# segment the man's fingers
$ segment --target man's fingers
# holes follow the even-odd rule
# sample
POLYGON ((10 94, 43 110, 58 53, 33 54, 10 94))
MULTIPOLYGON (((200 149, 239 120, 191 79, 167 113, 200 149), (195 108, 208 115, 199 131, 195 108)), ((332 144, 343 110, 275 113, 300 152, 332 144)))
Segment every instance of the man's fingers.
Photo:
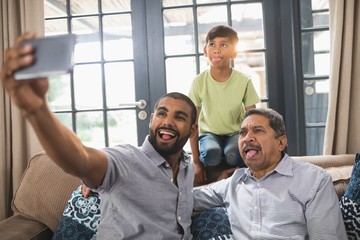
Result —
POLYGON ((6 77, 12 77, 13 74, 15 70, 23 66, 31 64, 34 60, 32 55, 31 54, 34 50, 33 46, 29 45, 25 46, 22 46, 21 43, 24 40, 29 39, 33 39, 37 36, 36 35, 35 33, 30 33, 30 32, 22 35, 17 38, 16 38, 14 46, 11 47, 6 50, 5 53, 4 63, 0 76, 2 79, 6 77))
POLYGON ((32 64, 34 61, 34 57, 32 54, 34 50, 33 46, 29 45, 28 45, 18 48, 14 47, 9 49, 5 52, 5 63, 3 67, 3 69, 2 78, 6 77, 7 78, 12 78, 15 71, 20 68, 32 64))
POLYGON ((35 39, 36 37, 36 33, 32 32, 28 32, 18 37, 15 42, 15 46, 13 47, 18 47, 20 46, 22 41, 31 39, 35 39))
POLYGON ((204 181, 207 181, 207 176, 206 169, 203 169, 203 175, 204 181))

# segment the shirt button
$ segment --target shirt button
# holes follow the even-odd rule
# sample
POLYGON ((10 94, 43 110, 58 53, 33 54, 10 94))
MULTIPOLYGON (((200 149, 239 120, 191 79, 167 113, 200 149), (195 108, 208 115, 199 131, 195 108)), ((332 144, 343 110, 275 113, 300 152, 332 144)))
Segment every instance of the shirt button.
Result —
POLYGON ((179 193, 180 197, 182 194, 180 191, 179 193))
POLYGON ((181 221, 181 216, 178 216, 178 220, 181 221))
POLYGON ((173 178, 171 178, 170 181, 173 182, 173 178))

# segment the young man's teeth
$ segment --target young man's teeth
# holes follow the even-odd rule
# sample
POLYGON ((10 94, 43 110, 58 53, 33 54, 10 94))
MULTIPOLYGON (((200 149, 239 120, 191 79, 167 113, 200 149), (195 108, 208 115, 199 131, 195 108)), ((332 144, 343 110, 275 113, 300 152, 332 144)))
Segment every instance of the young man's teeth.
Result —
POLYGON ((174 134, 170 132, 165 131, 161 131, 160 134, 164 134, 172 136, 174 136, 174 134))

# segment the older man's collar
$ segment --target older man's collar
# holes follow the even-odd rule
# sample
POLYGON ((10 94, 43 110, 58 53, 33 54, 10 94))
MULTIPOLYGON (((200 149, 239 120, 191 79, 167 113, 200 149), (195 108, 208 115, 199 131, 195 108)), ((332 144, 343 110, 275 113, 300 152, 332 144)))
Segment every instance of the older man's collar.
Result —
MULTIPOLYGON (((284 156, 274 170, 266 174, 266 177, 274 172, 278 172, 280 174, 288 176, 292 176, 293 175, 292 164, 291 158, 287 155, 289 154, 284 154, 284 156)), ((248 168, 242 168, 237 170, 236 171, 236 175, 237 181, 245 181, 248 179, 246 178, 252 177, 252 174, 250 169, 248 168)))
POLYGON ((292 176, 293 174, 292 161, 288 154, 284 154, 284 156, 277 166, 274 171, 278 172, 280 174, 288 176, 292 176))

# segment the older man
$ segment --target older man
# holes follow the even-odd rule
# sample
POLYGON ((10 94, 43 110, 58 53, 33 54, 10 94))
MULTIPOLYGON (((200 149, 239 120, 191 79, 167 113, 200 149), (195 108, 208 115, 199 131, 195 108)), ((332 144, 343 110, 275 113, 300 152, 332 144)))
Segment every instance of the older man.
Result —
POLYGON ((229 214, 231 228, 235 239, 307 239, 346 240, 347 236, 339 206, 339 202, 332 183, 331 176, 323 169, 311 164, 294 160, 284 152, 287 145, 287 139, 285 125, 281 115, 270 109, 251 109, 246 114, 240 129, 240 133, 238 142, 240 153, 248 168, 237 169, 231 177, 212 184, 206 187, 199 187, 194 189, 194 210, 200 211, 219 206, 225 206, 229 214))

